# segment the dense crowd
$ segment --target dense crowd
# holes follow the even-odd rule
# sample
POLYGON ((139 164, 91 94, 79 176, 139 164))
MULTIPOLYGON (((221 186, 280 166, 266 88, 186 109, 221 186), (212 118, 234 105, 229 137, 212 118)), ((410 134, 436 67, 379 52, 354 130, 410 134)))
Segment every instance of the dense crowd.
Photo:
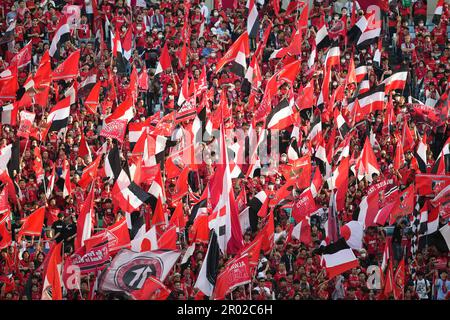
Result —
MULTIPOLYGON (((324 18, 330 34, 334 30, 340 47, 339 65, 331 70, 330 95, 340 90, 336 104, 338 111, 361 89, 358 84, 346 82, 351 60, 356 67, 367 66, 367 90, 373 89, 398 70, 409 71, 404 89, 385 96, 393 106, 392 128, 385 130, 385 110, 372 112, 353 128, 350 143, 351 164, 359 155, 368 136, 381 171, 370 179, 360 179, 350 170, 344 208, 336 214, 339 227, 357 218, 362 200, 372 185, 385 180, 403 191, 413 183, 419 170, 415 156, 416 147, 425 135, 427 146, 427 173, 431 173, 449 135, 448 106, 448 81, 450 77, 449 4, 445 3, 439 21, 430 21, 426 0, 408 1, 380 1, 382 29, 379 41, 359 51, 345 40, 345 34, 366 11, 357 1, 313 0, 309 8, 308 25, 302 31, 301 55, 287 62, 271 57, 274 51, 289 46, 304 4, 282 7, 274 12, 274 1, 256 1, 260 25, 256 38, 250 38, 250 60, 267 28, 271 30, 258 62, 263 81, 249 94, 242 90, 243 78, 235 75, 227 65, 216 74, 216 65, 234 42, 247 29, 247 0, 213 1, 213 8, 202 1, 131 1, 131 5, 123 0, 18 1, 4 0, 0 4, 0 30, 3 34, 15 22, 14 40, 0 45, 0 73, 8 69, 13 59, 30 40, 32 45, 31 63, 16 71, 19 85, 16 99, 2 98, 2 106, 21 100, 28 92, 24 86, 31 74, 35 74, 42 57, 49 48, 60 20, 67 12, 67 5, 80 6, 80 18, 74 25, 70 39, 59 51, 59 59, 52 58, 52 69, 80 48, 79 75, 74 81, 52 81, 44 102, 21 103, 20 109, 36 113, 35 128, 45 128, 49 111, 73 86, 80 87, 94 74, 101 87, 97 114, 88 111, 80 91, 72 105, 67 127, 63 132, 51 131, 44 140, 32 133, 28 139, 18 137, 19 121, 13 126, 2 121, 0 148, 17 143, 20 149, 20 168, 9 174, 15 185, 17 200, 9 199, 9 209, 0 219, 13 241, 5 243, 5 234, 0 235, 0 300, 40 300, 42 295, 46 257, 54 243, 64 243, 63 261, 73 253, 77 232, 77 218, 89 191, 78 184, 83 171, 103 149, 110 151, 118 142, 100 135, 104 120, 128 96, 132 70, 148 75, 148 83, 139 90, 132 123, 161 118, 179 110, 178 99, 185 75, 196 84, 206 70, 207 90, 195 100, 198 105, 206 95, 212 113, 226 100, 232 116, 226 120, 230 128, 260 131, 265 124, 253 120, 269 80, 283 65, 301 58, 300 70, 292 83, 282 83, 268 105, 276 107, 283 98, 293 95, 299 109, 302 102, 296 100, 311 82, 315 99, 321 94, 327 50, 318 50, 312 67, 309 63, 318 30, 324 18), (40 236, 25 236, 17 242, 23 219, 42 206, 46 207, 44 225, 40 236), (112 32, 124 43, 131 28, 134 48, 129 59, 113 54, 112 32), (45 193, 54 170, 59 177, 69 165, 72 193, 64 197, 63 185, 56 183, 50 196, 45 193), (405 125, 412 134, 413 146, 405 149, 403 163, 398 167, 394 163, 396 151, 405 131, 405 125), (161 52, 166 44, 171 58, 171 69, 155 75, 161 52), (414 106, 431 103, 440 115, 438 120, 413 112, 414 106), (45 179, 40 179, 36 171, 37 148, 40 153, 45 179), (80 154, 82 136, 90 149, 90 154, 80 154), (375 58, 377 48, 382 56, 375 58)), ((450 281, 447 276, 450 266, 448 251, 441 251, 433 245, 421 245, 415 253, 412 249, 414 212, 381 225, 364 228, 363 249, 354 250, 360 266, 329 279, 317 250, 328 234, 323 218, 328 212, 332 191, 324 178, 314 201, 319 209, 310 218, 310 237, 308 241, 298 241, 290 235, 296 223, 291 210, 304 188, 294 189, 283 203, 270 204, 267 210, 273 212, 275 229, 273 247, 261 253, 252 275, 252 282, 238 287, 228 294, 226 299, 279 300, 373 300, 394 299, 394 292, 385 291, 386 279, 381 271, 379 287, 370 286, 368 266, 382 266, 387 240, 392 245, 391 257, 394 271, 404 260, 406 273, 403 294, 397 300, 449 299, 450 281)), ((233 179, 233 191, 237 199, 245 199, 241 211, 260 190, 265 190, 271 200, 285 184, 287 178, 279 169, 292 161, 288 150, 295 139, 300 156, 314 154, 316 146, 308 138, 312 127, 311 112, 317 115, 317 107, 300 110, 296 123, 280 131, 278 154, 261 159, 261 174, 248 176, 249 164, 241 165, 242 176, 233 179), (280 162, 275 169, 270 165, 277 156, 280 162), (300 134, 295 137, 294 128, 299 128, 300 134)), ((177 247, 184 252, 194 238, 197 242, 193 256, 183 265, 180 260, 164 282, 171 291, 168 299, 203 299, 205 295, 194 286, 208 247, 208 240, 192 237, 192 222, 179 229, 177 247)), ((194 202, 200 198, 215 170, 214 155, 210 154, 189 175, 189 192, 180 200, 175 198, 177 177, 168 177, 162 169, 166 198, 163 208, 169 220, 178 205, 182 207, 184 217, 188 222, 194 202)), ((94 183, 95 232, 99 232, 125 218, 125 211, 113 204, 113 180, 99 176, 94 183)), ((96 290, 98 272, 82 276, 80 289, 64 289, 64 299, 123 299, 124 295, 96 290)), ((335 112, 322 114, 322 134, 327 150, 337 150, 346 137, 337 132, 335 112)), ((249 245, 265 225, 268 213, 258 214, 257 230, 244 231, 244 246, 249 245)), ((119 143, 121 161, 132 165, 130 138, 127 132, 123 143, 119 143)), ((168 135, 175 144, 180 140, 178 130, 190 130, 193 119, 172 126, 168 135)), ((438 219, 439 229, 449 223, 448 208, 442 205, 438 219)), ((153 212, 146 202, 139 208, 149 227, 153 212)), ((332 153, 330 165, 338 164, 338 155, 332 153)), ((219 266, 223 266, 230 257, 220 255, 219 266)), ((312 156, 313 177, 319 166, 312 156)), ((147 191, 151 183, 142 183, 141 187, 147 191)), ((166 147, 166 160, 173 147, 166 147)), ((2 190, 8 187, 2 177, 2 190)), ((211 140, 203 143, 207 151, 211 140)))

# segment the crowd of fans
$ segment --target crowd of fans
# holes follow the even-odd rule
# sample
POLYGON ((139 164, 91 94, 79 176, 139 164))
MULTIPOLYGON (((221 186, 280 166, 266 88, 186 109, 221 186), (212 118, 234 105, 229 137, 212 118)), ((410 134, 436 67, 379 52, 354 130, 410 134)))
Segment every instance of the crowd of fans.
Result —
MULTIPOLYGON (((236 130, 251 125, 255 110, 241 90, 242 79, 226 68, 215 74, 216 64, 232 44, 246 29, 247 15, 246 0, 215 2, 212 8, 205 5, 205 1, 192 0, 188 19, 184 19, 186 1, 147 1, 144 8, 137 5, 129 6, 125 0, 18 1, 2 0, 0 6, 0 31, 4 32, 12 22, 16 23, 14 45, 4 43, 0 48, 0 72, 4 71, 21 48, 31 40, 33 47, 32 64, 19 71, 18 101, 24 93, 22 86, 30 72, 35 71, 44 52, 48 49, 66 4, 81 6, 81 17, 69 40, 61 50, 60 62, 76 49, 81 48, 79 84, 94 73, 102 86, 99 111, 96 115, 88 113, 80 98, 72 105, 67 132, 62 136, 53 131, 43 143, 31 137, 28 143, 21 139, 21 158, 20 169, 13 178, 20 190, 18 203, 11 203, 12 233, 15 237, 23 219, 40 206, 46 205, 45 225, 40 237, 26 237, 24 242, 12 244, 2 249, 0 259, 0 300, 37 300, 41 298, 43 279, 42 264, 52 243, 62 240, 65 244, 64 258, 72 254, 78 214, 88 192, 77 184, 83 171, 92 159, 78 156, 81 131, 94 154, 108 139, 108 149, 113 141, 99 135, 103 120, 126 95, 132 69, 149 74, 149 88, 139 94, 134 121, 141 121, 158 113, 164 115, 178 109, 177 100, 185 72, 197 82, 205 65, 208 87, 213 94, 211 108, 217 108, 224 89, 232 112, 232 122, 236 130), (65 163, 69 163, 73 193, 65 198, 57 185, 48 200, 42 183, 38 184, 33 165, 35 147, 40 148, 45 176, 50 177, 54 163, 57 174, 61 174, 65 163), (109 32, 98 33, 95 25, 99 19, 103 30, 118 31, 122 41, 128 29, 132 29, 135 46, 129 62, 112 57, 109 32), (173 69, 154 76, 160 53, 167 42, 173 69), (187 20, 191 30, 186 66, 181 66, 179 59, 184 39, 181 33, 187 20), (112 101, 110 92, 112 82, 117 90, 117 101, 112 101), (96 16, 91 8, 93 4, 98 6, 96 16)), ((450 284, 447 275, 450 265, 447 252, 440 252, 433 246, 422 247, 414 257, 411 253, 411 219, 405 217, 395 222, 392 235, 385 226, 366 228, 363 239, 364 249, 356 253, 361 266, 329 280, 318 255, 312 253, 326 236, 321 218, 311 219, 311 243, 304 244, 287 236, 295 222, 287 210, 278 207, 274 210, 276 243, 270 252, 262 253, 251 285, 239 286, 226 299, 281 300, 335 299, 360 300, 393 299, 393 295, 385 296, 382 289, 367 288, 367 266, 381 264, 387 236, 401 248, 394 255, 394 269, 402 258, 406 263, 405 300, 429 299, 448 300, 450 284)), ((408 115, 410 97, 424 102, 428 99, 438 100, 448 92, 448 80, 450 76, 450 42, 448 38, 449 6, 446 2, 440 20, 436 25, 427 18, 427 0, 416 0, 408 7, 403 6, 406 1, 382 1, 381 62, 374 61, 375 45, 363 50, 347 47, 342 36, 339 43, 341 48, 340 67, 332 70, 331 88, 344 86, 350 60, 354 58, 355 66, 367 65, 370 89, 375 87, 395 71, 406 68, 409 72, 405 90, 394 94, 395 127, 401 127, 405 118, 417 141, 426 132, 428 146, 428 173, 449 135, 447 118, 435 125, 408 115)), ((352 140, 350 154, 359 155, 366 137, 372 129, 378 144, 373 147, 382 173, 371 184, 365 179, 359 181, 350 173, 345 209, 338 214, 339 225, 351 221, 369 187, 382 178, 392 181, 403 190, 413 182, 416 171, 411 150, 406 153, 406 162, 399 171, 393 168, 394 151, 397 141, 392 132, 387 134, 382 129, 384 112, 372 113, 358 128, 352 140)), ((304 31, 301 53, 301 69, 293 85, 295 94, 314 77, 316 97, 321 92, 325 54, 319 50, 312 72, 308 65, 308 60, 320 20, 324 17, 330 30, 339 21, 344 21, 347 29, 351 27, 352 6, 356 6, 358 16, 365 14, 356 1, 313 0, 310 9, 308 26, 304 31)), ((263 80, 255 102, 258 106, 268 80, 279 68, 279 59, 268 59, 273 51, 288 46, 295 27, 298 11, 293 11, 286 17, 284 8, 276 17, 272 1, 257 1, 260 24, 259 38, 272 20, 273 26, 262 56, 261 71, 263 80)), ((182 266, 178 263, 165 282, 172 291, 169 299, 201 299, 202 295, 194 287, 208 243, 199 243, 189 263, 182 266)), ((124 218, 124 213, 114 208, 112 202, 112 185, 105 179, 97 179, 95 185, 96 232, 124 218)), ((236 196, 245 188, 248 202, 259 190, 273 190, 271 194, 283 186, 285 178, 277 172, 269 171, 260 177, 232 179, 236 196)), ((58 95, 71 86, 71 82, 58 81, 51 86, 47 106, 32 105, 30 110, 36 113, 36 124, 43 126, 50 107, 58 101, 58 95)), ((97 275, 92 274, 82 279, 80 290, 66 290, 65 299, 90 299, 97 275)), ((198 170, 198 196, 214 171, 214 163, 203 162, 198 170)), ((17 141, 16 127, 2 124, 0 148, 17 141)), ((307 151, 310 117, 302 117, 299 124, 304 141, 298 141, 299 149, 307 151)), ((292 126, 280 134, 281 163, 285 162, 292 126)), ((325 182, 315 202, 324 209, 328 208, 331 192, 325 182)), ((322 118, 324 137, 328 141, 335 118, 322 118)), ((164 178, 168 195, 165 208, 169 214, 176 208, 170 200, 170 187, 174 180, 164 178)), ((289 84, 283 84, 270 104, 274 107, 289 91, 289 84)), ((130 149, 127 136, 121 148, 122 160, 130 149)), ((249 231, 244 235, 244 243, 249 244, 256 234, 249 231)), ((348 85, 344 95, 349 98, 357 89, 348 85)), ((95 299, 105 299, 117 297, 98 292, 95 299)), ((187 237, 180 237, 180 249, 188 246, 187 237)), ((187 218, 192 208, 186 204, 183 209, 187 218)), ((449 222, 441 217, 439 227, 449 222)), ((141 210, 151 211, 146 203, 141 210)), ((343 140, 336 137, 335 147, 343 140)), ((256 42, 249 49, 254 53, 256 42)), ((269 162, 260 164, 267 168, 269 162)))

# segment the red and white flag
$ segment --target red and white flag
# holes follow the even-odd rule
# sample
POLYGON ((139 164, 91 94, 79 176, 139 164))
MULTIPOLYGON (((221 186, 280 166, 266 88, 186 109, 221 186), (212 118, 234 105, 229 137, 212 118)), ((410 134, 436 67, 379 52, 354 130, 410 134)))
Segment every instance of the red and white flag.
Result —
POLYGON ((366 178, 367 181, 372 182, 372 175, 375 174, 379 175, 380 171, 378 163, 368 137, 366 137, 365 143, 361 154, 357 161, 356 166, 357 175, 359 180, 366 178))
POLYGON ((171 62, 171 58, 169 54, 168 47, 168 43, 167 40, 163 48, 162 49, 160 56, 160 60, 159 61, 155 72, 155 76, 160 73, 169 69, 172 68, 171 62))
POLYGON ((61 253, 62 245, 62 241, 53 247, 50 252, 50 257, 47 264, 45 272, 44 281, 42 289, 42 293, 41 300, 62 300, 62 277, 61 279, 62 259, 61 253))
POLYGON ((241 229, 239 222, 239 215, 234 197, 234 192, 232 188, 231 174, 228 159, 228 154, 225 137, 225 130, 221 124, 220 153, 220 157, 214 177, 211 182, 209 188, 210 196, 209 200, 212 207, 212 212, 209 218, 209 228, 217 233, 217 238, 220 250, 224 253, 237 253, 241 248, 243 244, 241 229))

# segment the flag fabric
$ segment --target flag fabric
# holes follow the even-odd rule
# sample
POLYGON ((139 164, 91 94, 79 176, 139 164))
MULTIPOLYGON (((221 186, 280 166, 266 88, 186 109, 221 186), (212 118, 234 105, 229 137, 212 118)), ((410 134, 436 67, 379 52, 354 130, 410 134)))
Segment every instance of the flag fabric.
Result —
POLYGON ((207 296, 211 297, 213 294, 219 270, 220 248, 218 241, 217 233, 213 229, 210 233, 210 237, 207 251, 200 270, 194 287, 199 289, 201 291, 207 296))
POLYGON ((415 188, 414 184, 412 184, 402 192, 399 197, 393 211, 391 213, 391 224, 394 222, 396 218, 409 215, 413 213, 414 208, 415 204, 415 188))
POLYGON ((317 205, 314 199, 313 192, 312 194, 311 188, 308 188, 303 191, 299 197, 299 199, 293 204, 292 209, 292 216, 294 217, 295 221, 299 222, 317 210, 317 205))
POLYGON ((263 190, 262 190, 252 197, 248 204, 249 206, 249 219, 250 225, 253 231, 256 231, 257 227, 258 218, 256 217, 260 216, 265 217, 267 213, 267 205, 266 206, 264 205, 268 203, 268 197, 267 193, 263 190), (265 208, 266 212, 261 212, 265 208))
POLYGON ((62 80, 66 80, 75 79, 78 75, 78 71, 79 73, 78 67, 80 56, 80 50, 76 50, 68 56, 66 60, 64 61, 54 69, 51 76, 53 81, 62 80))
POLYGON ((89 238, 85 240, 85 246, 87 251, 89 251, 93 248, 102 244, 106 242, 108 246, 109 253, 113 254, 121 249, 130 247, 130 237, 129 233, 126 219, 121 219, 112 225, 108 227, 104 230, 93 235, 89 238))
POLYGON ((31 40, 26 44, 25 44, 23 48, 15 55, 14 56, 11 61, 11 65, 16 65, 19 69, 24 67, 28 65, 31 61, 32 53, 32 44, 31 40))
POLYGON ((92 114, 96 114, 98 105, 99 105, 99 98, 101 86, 101 82, 97 82, 92 88, 90 92, 84 101, 84 105, 85 105, 87 110, 92 114))
POLYGON ((225 131, 223 125, 221 125, 220 135, 220 157, 214 177, 209 186, 210 197, 209 200, 213 211, 209 217, 209 228, 218 234, 217 241, 222 252, 233 253, 237 253, 242 246, 242 236, 241 229, 239 225, 239 220, 237 206, 234 197, 234 192, 232 188, 231 174, 229 165, 228 152, 225 139, 225 131))
POLYGON ((245 75, 246 64, 245 59, 249 54, 249 36, 246 30, 230 47, 228 51, 224 55, 221 59, 216 65, 216 73, 219 73, 222 68, 228 63, 232 63, 231 70, 239 76, 244 77, 245 75))
POLYGON ((136 252, 154 251, 155 250, 159 249, 158 243, 158 239, 157 235, 156 226, 152 226, 149 230, 142 235, 135 238, 131 240, 131 249, 136 252))
POLYGON ((47 117, 47 124, 50 124, 48 131, 58 131, 66 127, 67 127, 69 117, 70 113, 70 97, 66 97, 58 102, 50 111, 47 117))
POLYGON ((258 13, 255 0, 248 0, 247 3, 246 7, 248 8, 248 12, 249 12, 247 20, 247 32, 250 38, 256 38, 260 23, 258 19, 258 13))
POLYGON ((125 211, 133 211, 138 210, 141 205, 149 201, 150 195, 135 183, 131 180, 128 174, 123 168, 113 187, 113 198, 121 208, 125 211))
POLYGON ((402 71, 394 73, 383 81, 385 85, 385 93, 387 93, 394 90, 403 90, 406 84, 408 73, 407 71, 402 71))
POLYGON ((291 234, 292 238, 299 240, 300 242, 305 244, 308 245, 310 244, 312 240, 311 235, 311 228, 310 221, 309 217, 306 217, 293 227, 291 234))
POLYGON ((450 184, 450 177, 447 175, 425 174, 418 173, 420 174, 416 174, 415 179, 416 190, 418 194, 423 196, 430 195, 435 195, 440 192, 450 184))
POLYGON ((66 42, 70 40, 70 27, 67 18, 67 16, 63 15, 59 22, 59 23, 57 27, 50 46, 49 53, 50 57, 57 59, 59 59, 60 55, 59 49, 66 43, 66 42))
POLYGON ((217 277, 216 285, 215 285, 213 293, 213 298, 216 300, 223 300, 228 292, 239 286, 241 286, 251 282, 250 263, 248 254, 243 254, 245 255, 240 255, 228 262, 224 269, 217 277))
POLYGON ((357 98, 349 103, 347 107, 350 113, 354 113, 356 118, 355 122, 358 122, 364 119, 366 115, 372 112, 379 110, 383 110, 384 105, 385 93, 385 86, 386 85, 382 84, 378 86, 357 96, 357 98), (357 103, 359 104, 359 108, 357 108, 357 103))
MULTIPOLYGON (((17 103, 11 103, 1 107, 1 114, 0 112, 1 120, 1 124, 4 125, 8 125, 15 126, 17 122, 18 108, 19 110, 17 103)), ((21 111, 21 121, 22 119, 22 113, 27 111, 21 111)), ((30 114, 32 113, 28 112, 26 113, 30 114)), ((33 119, 32 123, 34 121, 34 117, 33 119)))
POLYGON ((363 246, 363 227, 362 223, 361 223, 357 221, 350 221, 341 227, 340 232, 341 236, 343 237, 350 248, 357 250, 361 250, 363 246))
POLYGON ((172 68, 171 58, 169 54, 168 47, 168 43, 167 41, 164 45, 160 55, 160 59, 157 66, 155 73, 155 75, 156 75, 171 68, 172 68))
POLYGON ((127 98, 119 105, 117 107, 114 112, 105 119, 105 123, 107 124, 113 121, 121 120, 125 120, 128 122, 127 123, 131 121, 135 115, 135 110, 133 100, 131 96, 127 96, 127 98))
POLYGON ((42 291, 42 300, 62 300, 62 282, 61 275, 62 259, 61 255, 62 243, 61 241, 52 248, 51 253, 45 272, 44 281, 42 291))
POLYGON ((124 291, 129 293, 142 288, 148 277, 153 276, 163 282, 171 270, 178 259, 181 253, 177 251, 167 251, 135 252, 128 249, 121 249, 116 255, 109 266, 101 277, 99 284, 99 289, 106 291, 124 291))
POLYGON ((445 143, 441 151, 438 156, 432 169, 431 172, 435 174, 446 174, 450 173, 450 136, 445 143))
POLYGON ((116 119, 118 120, 113 120, 103 126, 100 135, 107 138, 111 138, 115 139, 121 143, 123 143, 125 134, 126 132, 127 124, 127 120, 125 119, 116 119))
POLYGON ((443 226, 437 231, 428 235, 428 236, 423 238, 427 241, 421 241, 419 244, 419 249, 424 249, 422 248, 426 245, 430 246, 434 245, 437 248, 439 252, 444 253, 448 253, 450 249, 450 223, 447 223, 443 226))
POLYGON ((293 108, 293 100, 290 101, 284 98, 276 107, 272 109, 266 120, 268 130, 269 129, 276 129, 280 130, 284 129, 293 123, 294 119, 293 117, 294 113, 293 108))
POLYGON ((344 238, 340 238, 339 240, 333 243, 323 247, 319 248, 318 253, 322 253, 322 259, 326 269, 328 279, 331 279, 338 275, 343 273, 346 271, 359 266, 359 263, 352 250, 344 238))
POLYGON ((42 229, 44 223, 45 211, 45 207, 41 207, 37 209, 26 218, 18 233, 18 236, 19 240, 22 236, 26 235, 31 236, 37 236, 39 237, 41 235, 42 229))
POLYGON ((100 161, 102 157, 100 156, 96 156, 98 157, 87 166, 83 169, 83 172, 78 183, 82 188, 87 188, 88 185, 95 180, 98 174, 98 169, 100 161))
POLYGON ((379 175, 380 171, 378 163, 375 155, 371 145, 367 136, 365 142, 363 149, 359 158, 356 165, 358 179, 361 180, 365 177, 371 183, 373 174, 379 175))
POLYGON ((395 272, 394 279, 394 285, 393 289, 394 297, 397 300, 403 300, 404 298, 404 292, 406 284, 405 281, 405 260, 401 259, 400 263, 399 263, 395 272))
POLYGON ((331 44, 331 40, 329 37, 327 28, 325 23, 323 20, 322 25, 318 30, 316 34, 315 40, 316 50, 320 50, 325 48, 329 46, 331 44))
POLYGON ((428 164, 427 157, 427 148, 428 150, 427 141, 427 137, 425 132, 424 134, 421 140, 420 140, 414 153, 415 158, 417 161, 420 171, 420 172, 425 173, 427 172, 427 162, 428 164))
POLYGON ((439 24, 440 20, 441 22, 441 17, 443 13, 444 2, 446 2, 443 0, 438 0, 436 6, 436 7, 434 11, 433 20, 432 20, 435 25, 439 24))
POLYGON ((347 33, 347 44, 350 45, 358 42, 364 32, 367 28, 368 22, 365 16, 363 15, 350 29, 347 33))
POLYGON ((149 276, 145 281, 141 289, 131 291, 131 296, 136 300, 166 300, 169 296, 171 291, 158 279, 153 276, 149 276))
POLYGON ((376 14, 372 14, 372 15, 373 16, 368 19, 368 23, 366 28, 359 38, 356 43, 356 47, 360 50, 367 47, 372 44, 377 43, 381 33, 381 27, 382 23, 381 20, 377 20, 377 18, 376 14))
POLYGON ((0 38, 0 45, 2 45, 10 42, 14 40, 15 38, 15 32, 16 22, 14 19, 9 25, 6 30, 0 38))
POLYGON ((95 189, 93 185, 92 185, 87 197, 85 201, 82 205, 80 211, 77 221, 77 234, 75 242, 75 250, 77 250, 83 246, 86 239, 88 239, 91 237, 94 225, 93 221, 95 215, 94 206, 94 202, 95 198, 94 193, 95 189))
POLYGON ((420 216, 419 221, 419 226, 418 231, 420 236, 431 234, 437 231, 439 226, 439 208, 433 207, 427 200, 419 212, 420 216))
POLYGON ((120 154, 119 149, 117 144, 114 144, 113 148, 107 154, 104 159, 104 163, 103 167, 104 175, 110 179, 111 180, 117 179, 119 176, 121 172, 121 167, 120 154))
POLYGON ((123 57, 125 57, 125 59, 129 61, 131 57, 132 53, 133 45, 133 30, 132 28, 128 28, 127 32, 126 32, 122 43, 121 44, 123 52, 123 57))

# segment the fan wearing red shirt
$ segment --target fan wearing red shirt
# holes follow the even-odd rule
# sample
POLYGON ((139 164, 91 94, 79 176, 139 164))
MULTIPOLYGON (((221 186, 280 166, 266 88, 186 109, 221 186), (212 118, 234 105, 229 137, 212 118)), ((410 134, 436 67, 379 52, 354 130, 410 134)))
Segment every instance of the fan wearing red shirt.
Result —
POLYGON ((38 21, 37 19, 33 19, 32 24, 32 26, 29 31, 28 37, 31 38, 32 44, 35 45, 41 41, 44 35, 43 31, 42 31, 40 25, 39 27, 38 21))
POLYGON ((89 40, 92 36, 92 32, 90 26, 88 22, 87 16, 83 15, 82 14, 80 22, 76 30, 76 34, 79 40, 85 42, 89 40))
POLYGON ((376 235, 374 227, 369 227, 367 230, 366 234, 363 239, 367 252, 371 261, 373 261, 376 257, 378 250, 378 243, 379 239, 377 233, 376 235))
POLYGON ((111 24, 115 26, 116 30, 120 30, 123 24, 127 23, 128 25, 128 19, 125 17, 123 9, 119 9, 118 11, 117 9, 117 13, 114 17, 111 22, 111 24))

